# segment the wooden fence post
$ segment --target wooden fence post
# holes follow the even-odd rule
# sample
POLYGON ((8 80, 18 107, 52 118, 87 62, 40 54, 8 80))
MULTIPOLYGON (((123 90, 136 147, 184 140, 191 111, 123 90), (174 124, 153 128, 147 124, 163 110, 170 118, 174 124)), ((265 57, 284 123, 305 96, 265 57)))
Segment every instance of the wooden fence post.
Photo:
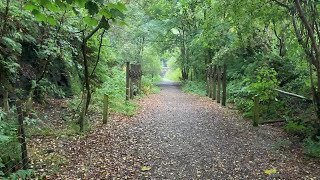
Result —
POLYGON ((212 93, 213 95, 212 90, 212 65, 209 65, 208 74, 209 78, 207 79, 209 79, 208 84, 208 94, 209 98, 212 98, 212 93))
POLYGON ((217 97, 217 103, 220 103, 221 97, 221 66, 218 66, 217 68, 217 72, 218 76, 216 77, 218 77, 217 84, 217 94, 216 99, 217 97))
POLYGON ((207 78, 206 76, 207 80, 206 91, 206 95, 209 96, 209 67, 208 65, 206 72, 206 74, 207 78))
POLYGON ((138 94, 141 94, 142 82, 142 71, 141 64, 139 64, 138 67, 138 94))
POLYGON ((216 100, 216 93, 217 95, 216 90, 217 76, 217 67, 218 66, 214 65, 213 72, 213 92, 212 99, 215 100, 216 100))
POLYGON ((18 128, 18 139, 20 143, 21 147, 21 152, 22 164, 22 168, 24 169, 28 169, 28 158, 27 147, 25 139, 24 125, 23 123, 24 117, 22 109, 22 104, 20 100, 18 100, 17 103, 18 122, 19 127, 18 128))
POLYGON ((128 101, 130 97, 130 63, 128 62, 126 62, 126 100, 128 101))
POLYGON ((222 76, 223 74, 222 81, 222 104, 221 102, 222 106, 226 106, 226 95, 227 79, 227 67, 225 63, 223 66, 223 72, 222 76))
POLYGON ((109 97, 106 93, 104 96, 103 103, 103 124, 107 124, 108 120, 109 112, 109 97))
POLYGON ((133 88, 134 80, 133 74, 134 76, 134 65, 132 64, 130 64, 130 82, 129 80, 130 84, 130 99, 133 99, 133 90, 134 92, 133 88))
POLYGON ((254 99, 253 114, 253 126, 256 126, 254 127, 258 126, 259 122, 259 98, 257 94, 255 97, 254 95, 254 99))

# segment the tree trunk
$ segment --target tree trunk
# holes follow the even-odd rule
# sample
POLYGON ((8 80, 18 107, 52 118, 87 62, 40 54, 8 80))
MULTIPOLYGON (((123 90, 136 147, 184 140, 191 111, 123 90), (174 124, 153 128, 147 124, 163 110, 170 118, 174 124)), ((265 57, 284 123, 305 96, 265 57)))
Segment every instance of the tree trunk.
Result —
POLYGON ((9 94, 8 90, 5 89, 4 91, 3 98, 3 106, 4 112, 8 113, 10 108, 9 105, 9 94))

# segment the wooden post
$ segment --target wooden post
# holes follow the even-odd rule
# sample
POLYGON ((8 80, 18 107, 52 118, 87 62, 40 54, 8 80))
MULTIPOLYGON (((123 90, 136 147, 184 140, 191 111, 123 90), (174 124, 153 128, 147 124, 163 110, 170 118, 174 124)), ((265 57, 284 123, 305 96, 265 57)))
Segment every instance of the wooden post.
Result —
POLYGON ((126 62, 126 100, 128 101, 130 97, 130 63, 128 62, 126 62))
POLYGON ((109 112, 109 97, 106 93, 104 96, 103 103, 103 124, 107 124, 108 120, 109 112))
POLYGON ((83 95, 84 96, 82 104, 82 109, 80 113, 79 122, 79 127, 80 127, 79 131, 82 132, 84 131, 84 125, 85 121, 84 123, 85 119, 85 113, 86 113, 84 109, 85 109, 86 105, 86 102, 85 104, 87 97, 84 93, 83 95))
POLYGON ((134 70, 134 65, 132 64, 130 64, 130 82, 129 80, 130 84, 130 99, 133 99, 133 90, 134 76, 133 78, 134 70))
POLYGON ((208 66, 206 71, 207 81, 206 91, 206 95, 209 96, 209 66, 208 66))
POLYGON ((212 98, 212 93, 213 95, 212 90, 212 65, 210 65, 208 70, 208 74, 209 78, 207 79, 209 79, 208 84, 208 94, 209 98, 212 98))
POLYGON ((222 103, 221 101, 222 106, 226 106, 226 95, 227 91, 226 93, 227 81, 227 67, 225 63, 223 66, 223 72, 222 76, 223 74, 222 81, 222 103))
POLYGON ((216 100, 216 89, 217 75, 217 67, 218 66, 214 65, 213 72, 213 92, 212 99, 215 100, 216 100))
POLYGON ((217 94, 216 99, 217 97, 217 103, 220 103, 221 97, 221 66, 218 66, 217 71, 217 75, 218 73, 217 78, 218 78, 217 83, 217 94))
POLYGON ((141 64, 139 64, 138 67, 138 94, 141 94, 142 82, 142 71, 141 64))
POLYGON ((18 128, 18 139, 20 143, 21 147, 21 152, 22 164, 22 168, 24 169, 28 169, 28 158, 27 147, 25 139, 24 125, 23 123, 24 117, 22 109, 22 104, 20 100, 18 100, 17 103, 18 122, 19 127, 18 128))
POLYGON ((254 95, 254 99, 253 114, 253 126, 257 127, 259 123, 259 98, 257 94, 255 97, 254 95))

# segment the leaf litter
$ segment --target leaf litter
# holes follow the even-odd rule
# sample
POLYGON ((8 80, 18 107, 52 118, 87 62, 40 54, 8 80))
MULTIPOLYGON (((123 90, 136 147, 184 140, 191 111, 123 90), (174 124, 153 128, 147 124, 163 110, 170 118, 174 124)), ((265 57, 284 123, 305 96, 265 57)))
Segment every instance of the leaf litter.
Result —
POLYGON ((273 149, 275 143, 288 140, 287 136, 280 128, 264 125, 257 128, 253 127, 250 122, 243 120, 236 111, 222 107, 208 98, 182 93, 178 86, 161 86, 161 92, 138 100, 140 106, 139 113, 133 117, 128 117, 117 114, 113 114, 108 125, 101 125, 101 114, 94 115, 91 119, 94 124, 92 130, 86 135, 72 136, 67 138, 63 137, 34 137, 30 139, 29 148, 33 150, 32 163, 38 174, 44 174, 46 179, 320 179, 319 161, 315 159, 306 159, 300 150, 280 149, 273 149))

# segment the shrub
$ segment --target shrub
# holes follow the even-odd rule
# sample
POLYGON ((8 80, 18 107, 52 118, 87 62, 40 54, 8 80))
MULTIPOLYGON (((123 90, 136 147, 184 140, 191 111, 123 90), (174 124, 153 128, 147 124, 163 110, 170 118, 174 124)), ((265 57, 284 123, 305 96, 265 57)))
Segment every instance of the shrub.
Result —
POLYGON ((159 92, 160 89, 156 86, 155 86, 154 82, 155 83, 157 82, 161 80, 159 79, 161 78, 157 77, 153 79, 151 77, 147 76, 142 76, 142 88, 141 90, 143 94, 149 94, 159 92))
POLYGON ((290 134, 300 136, 304 136, 302 137, 306 136, 307 129, 304 125, 300 124, 297 122, 293 121, 289 121, 285 126, 284 128, 286 132, 290 134))
POLYGON ((304 145, 304 152, 308 155, 312 157, 320 158, 320 138, 318 135, 317 140, 312 140, 312 138, 310 138, 310 137, 305 140, 304 145))
POLYGON ((204 81, 200 82, 196 81, 185 81, 182 88, 183 91, 186 92, 197 94, 203 96, 207 95, 206 94, 206 83, 204 81))

